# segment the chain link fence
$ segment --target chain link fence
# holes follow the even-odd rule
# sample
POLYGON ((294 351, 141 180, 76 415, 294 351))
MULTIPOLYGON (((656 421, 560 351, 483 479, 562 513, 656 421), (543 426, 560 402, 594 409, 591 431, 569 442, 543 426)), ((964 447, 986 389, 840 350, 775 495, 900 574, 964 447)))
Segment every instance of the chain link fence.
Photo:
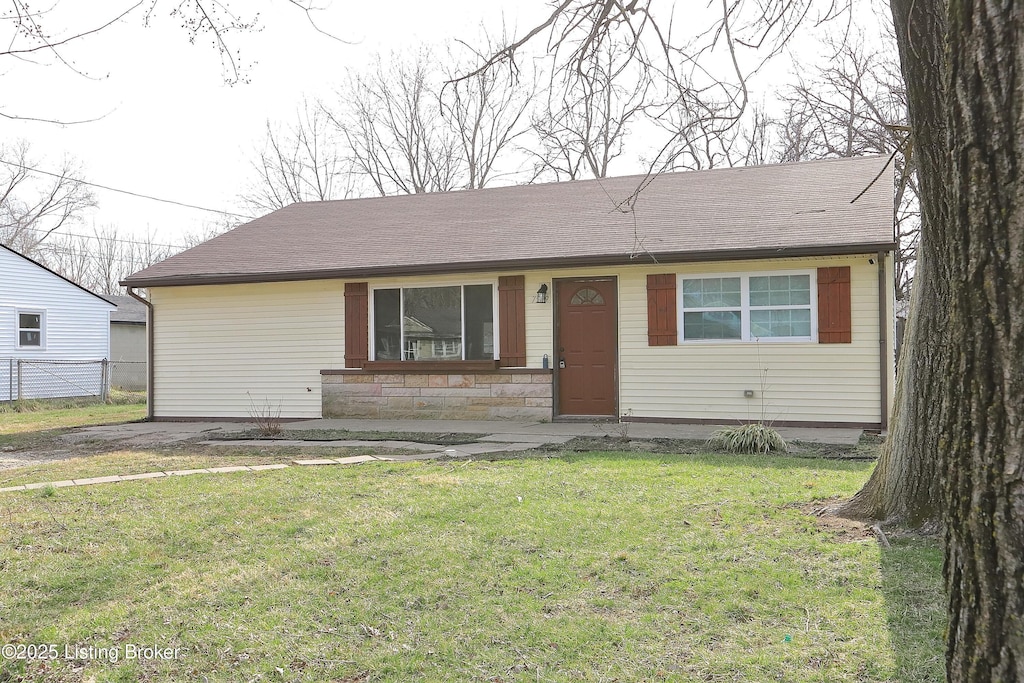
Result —
POLYGON ((147 387, 147 363, 143 361, 108 361, 108 386, 112 389, 131 392, 144 392, 147 387))
POLYGON ((49 360, 0 358, 0 401, 10 401, 30 399, 85 397, 96 397, 106 401, 111 389, 127 391, 144 391, 146 387, 146 363, 102 360, 49 360))

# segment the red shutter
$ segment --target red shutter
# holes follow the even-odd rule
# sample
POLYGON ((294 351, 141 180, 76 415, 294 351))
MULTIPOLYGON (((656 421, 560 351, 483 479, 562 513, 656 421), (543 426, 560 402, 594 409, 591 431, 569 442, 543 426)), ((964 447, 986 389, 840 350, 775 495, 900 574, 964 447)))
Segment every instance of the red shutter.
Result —
POLYGON ((345 284, 345 367, 350 368, 362 368, 368 359, 368 285, 364 282, 350 282, 345 284))
POLYGON ((676 345, 678 341, 678 335, 676 301, 676 285, 677 277, 673 274, 647 275, 648 329, 648 342, 650 346, 676 345))
POLYGON ((501 276, 498 282, 498 307, 500 336, 499 355, 501 367, 522 367, 526 365, 525 289, 525 276, 501 276))
POLYGON ((818 292, 818 307, 819 343, 852 343, 852 333, 851 292, 850 288, 851 270, 849 266, 844 267, 817 268, 818 292))

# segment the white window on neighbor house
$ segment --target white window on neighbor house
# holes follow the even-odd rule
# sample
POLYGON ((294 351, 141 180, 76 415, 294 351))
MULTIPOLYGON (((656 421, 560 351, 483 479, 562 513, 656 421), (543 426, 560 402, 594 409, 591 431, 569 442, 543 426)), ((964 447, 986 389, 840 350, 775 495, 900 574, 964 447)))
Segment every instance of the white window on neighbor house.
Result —
POLYGON ((372 360, 490 360, 495 358, 494 333, 496 314, 495 288, 491 283, 453 286, 375 289, 372 293, 372 360))
POLYGON ((679 316, 680 338, 685 341, 813 341, 816 335, 816 293, 811 285, 814 281, 812 271, 788 271, 758 274, 733 274, 702 277, 680 276, 679 316))
POLYGON ((433 340, 432 349, 433 357, 438 358, 461 358, 461 350, 459 341, 454 339, 433 340))
POLYGON ((18 336, 17 345, 21 348, 44 348, 45 340, 45 312, 39 311, 17 310, 18 336))

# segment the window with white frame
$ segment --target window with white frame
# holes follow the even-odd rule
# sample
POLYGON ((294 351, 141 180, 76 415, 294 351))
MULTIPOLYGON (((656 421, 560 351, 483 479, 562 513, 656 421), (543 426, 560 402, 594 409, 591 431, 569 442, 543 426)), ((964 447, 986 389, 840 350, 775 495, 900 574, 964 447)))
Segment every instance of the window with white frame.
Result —
POLYGON ((42 348, 44 344, 45 313, 41 311, 26 311, 20 310, 17 312, 18 322, 18 346, 24 348, 42 348))
POLYGON ((373 291, 373 360, 489 360, 495 357, 494 339, 495 301, 493 284, 478 284, 435 287, 377 289, 373 291))
POLYGON ((777 340, 804 341, 813 340, 815 331, 815 306, 812 274, 809 270, 758 274, 722 275, 703 277, 680 276, 680 338, 685 341, 731 340, 738 341, 777 340))

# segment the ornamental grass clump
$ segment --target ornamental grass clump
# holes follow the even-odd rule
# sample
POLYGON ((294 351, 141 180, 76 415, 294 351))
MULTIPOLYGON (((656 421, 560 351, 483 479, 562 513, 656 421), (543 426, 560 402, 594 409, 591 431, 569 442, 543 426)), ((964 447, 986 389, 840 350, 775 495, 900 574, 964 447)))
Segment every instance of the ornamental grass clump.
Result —
POLYGON ((716 431, 708 442, 708 446, 715 449, 733 453, 764 454, 776 451, 786 452, 787 448, 786 442, 777 431, 770 427, 760 423, 752 423, 740 426, 724 428, 716 431))

